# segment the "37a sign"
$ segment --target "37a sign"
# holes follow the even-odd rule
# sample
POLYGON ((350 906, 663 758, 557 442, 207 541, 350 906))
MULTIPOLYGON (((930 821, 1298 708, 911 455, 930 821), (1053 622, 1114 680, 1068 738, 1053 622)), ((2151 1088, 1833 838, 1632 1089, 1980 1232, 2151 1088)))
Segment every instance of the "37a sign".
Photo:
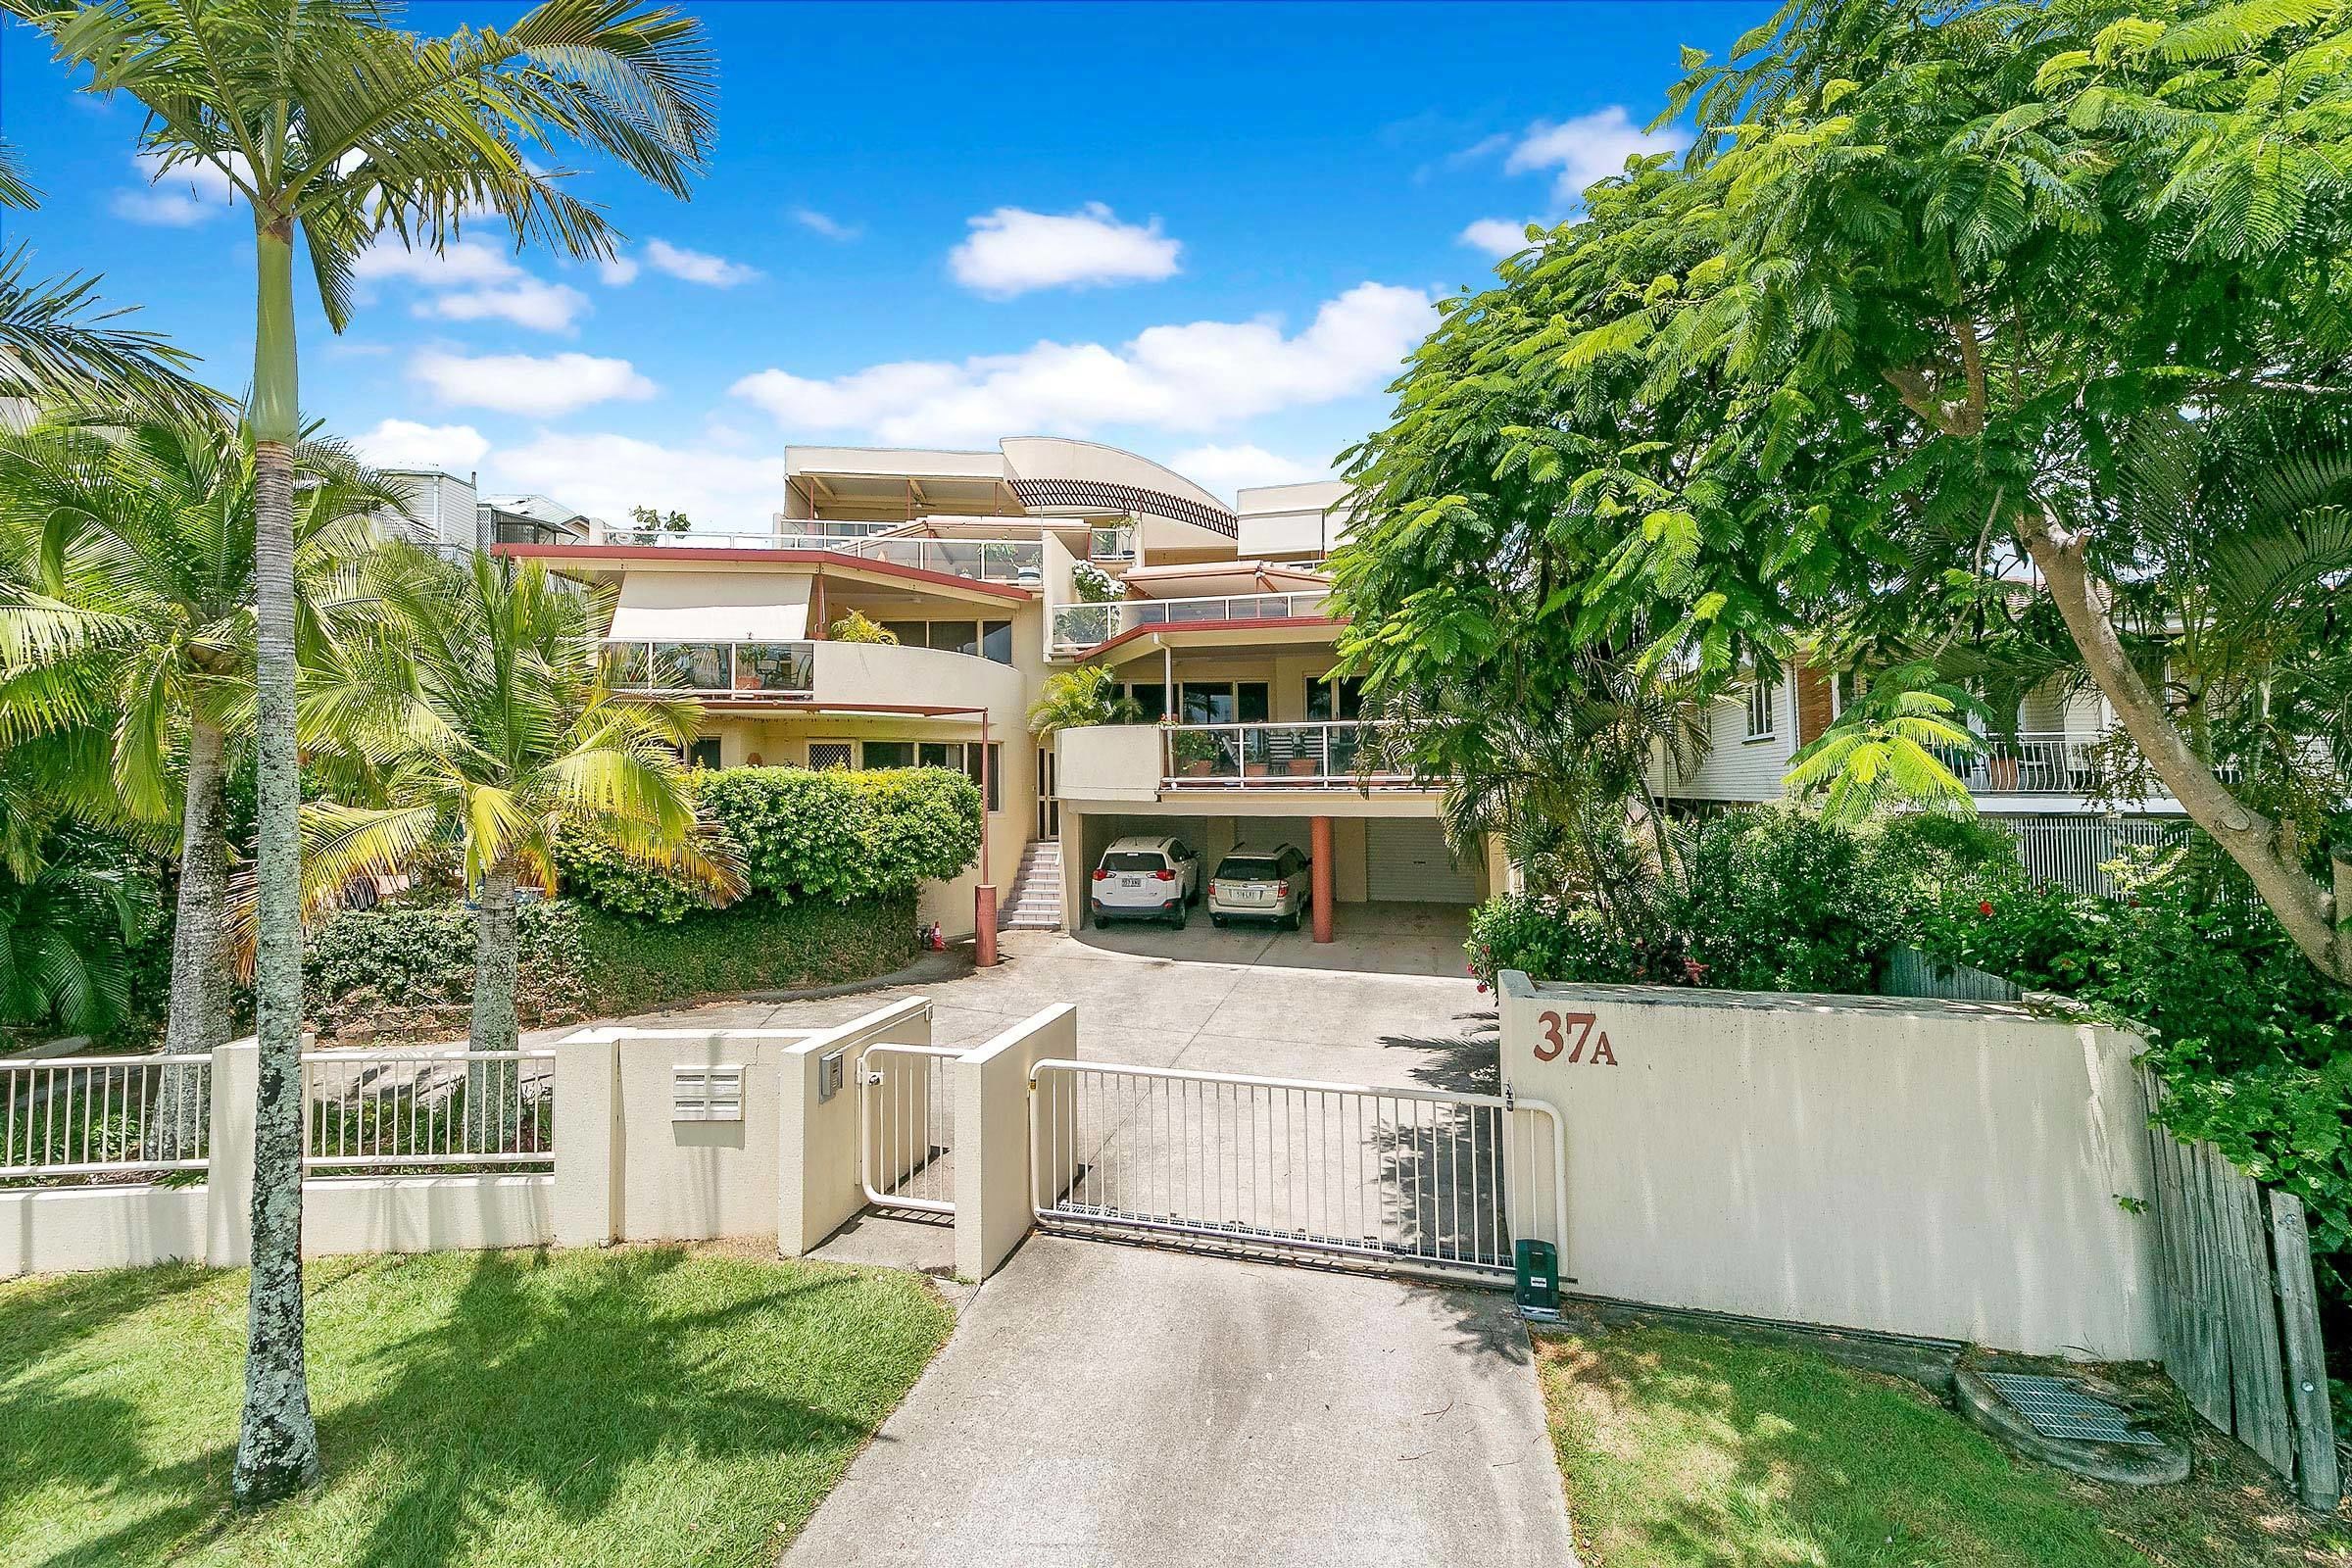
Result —
POLYGON ((1565 1012, 1545 1009, 1537 1016, 1538 1039, 1533 1052, 1537 1059, 1545 1062, 1562 1059, 1571 1064, 1618 1065, 1607 1032, 1596 1029, 1596 1015, 1590 1012, 1565 1012))

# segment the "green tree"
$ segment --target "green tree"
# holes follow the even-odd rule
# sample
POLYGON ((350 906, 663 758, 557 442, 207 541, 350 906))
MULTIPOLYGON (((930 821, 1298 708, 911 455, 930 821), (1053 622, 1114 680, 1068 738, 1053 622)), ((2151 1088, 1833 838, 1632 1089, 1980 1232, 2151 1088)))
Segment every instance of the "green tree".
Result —
MULTIPOLYGON (((2040 7, 1968 0, 1793 0, 1716 67, 1692 50, 1668 114, 1694 113, 1700 130, 1682 167, 1652 158, 1589 190, 1587 214, 1501 267, 1498 286, 1451 302, 1400 386, 1396 417, 1356 456, 1368 521, 1339 569, 1367 667, 1395 679, 1433 665, 1519 699, 1507 673, 1616 641, 1728 683, 1744 662, 1774 668, 1801 630, 1821 628, 1841 662, 1870 666, 1957 654, 2012 635, 2040 637, 2104 693, 2148 769, 2224 847, 2322 974, 2352 981, 2352 942, 2321 874, 2326 855, 2234 789, 2235 768, 2202 752, 2150 669, 2163 650, 2133 645, 2116 615, 2161 545, 2123 503, 2125 456, 2149 420, 2339 403, 2352 389, 2352 14, 2337 0, 2067 0, 2040 7)), ((2343 592, 2325 573, 2299 590, 2298 612, 2343 592)))
POLYGON ((1784 781, 1790 794, 1800 799, 1821 794, 1823 818, 1834 824, 1854 825, 1896 806, 1915 806, 1974 817, 1974 797, 1946 760, 1977 754, 1983 746, 1964 723, 1969 712, 1983 712, 1983 704, 1963 689, 1936 679, 1932 666, 1912 663, 1878 676, 1817 739, 1797 752, 1784 781))
POLYGON ((649 533, 663 532, 684 533, 691 529, 691 520, 682 511, 674 510, 663 513, 658 509, 644 506, 635 506, 630 509, 630 515, 637 529, 649 533))
MULTIPOLYGON (((306 902, 315 913, 331 906, 354 876, 396 873, 434 846, 458 849, 479 911, 470 1050, 501 1053, 517 1048, 515 889, 524 878, 554 895, 561 836, 567 826, 636 865, 689 877, 721 902, 744 891, 734 855, 701 825, 680 755, 700 727, 700 705, 617 699, 603 685, 596 639, 611 615, 610 592, 581 593, 530 561, 517 565, 478 556, 463 569, 407 547, 390 546, 375 562, 373 586, 387 612, 376 637, 352 640, 305 697, 302 728, 311 745, 349 747, 380 773, 385 808, 320 802, 306 808, 306 902)), ((478 1074, 467 1114, 481 1112, 489 1080, 478 1074)))
POLYGON ((91 91, 129 93, 149 111, 141 144, 167 169, 201 163, 228 181, 252 213, 258 302, 251 410, 259 481, 257 745, 259 777, 257 1007, 261 1056, 253 1226, 252 1320, 245 1413, 232 1485, 241 1501, 265 1501, 315 1480, 319 1462, 301 1358, 299 785, 295 745, 294 448, 300 429, 293 269, 298 236, 331 328, 350 319, 355 258, 381 235, 439 250, 467 215, 494 212, 521 245, 539 241, 574 257, 612 258, 614 233, 598 211, 566 193, 557 149, 573 144, 609 153, 664 189, 683 197, 711 146, 714 63, 695 19, 615 0, 548 0, 506 28, 464 28, 444 38, 422 38, 387 25, 391 11, 371 0, 0 0, 47 36, 62 67, 88 71, 91 91))
MULTIPOLYGON (((123 425, 67 421, 0 432, 0 671, 16 721, 37 727, 101 722, 111 786, 126 818, 179 826, 180 860, 167 1050, 173 1054, 207 1053, 230 1036, 228 960, 223 942, 228 877, 225 784, 234 750, 249 732, 253 710, 257 469, 249 436, 229 423, 154 415, 123 425)), ((338 445, 312 439, 296 446, 295 586, 300 639, 307 660, 321 657, 358 587, 354 572, 374 539, 370 514, 400 501, 338 445)))
POLYGON ((1064 729, 1139 722, 1141 707, 1121 693, 1112 671, 1100 665, 1084 665, 1048 677, 1028 716, 1030 731, 1044 741, 1064 729))

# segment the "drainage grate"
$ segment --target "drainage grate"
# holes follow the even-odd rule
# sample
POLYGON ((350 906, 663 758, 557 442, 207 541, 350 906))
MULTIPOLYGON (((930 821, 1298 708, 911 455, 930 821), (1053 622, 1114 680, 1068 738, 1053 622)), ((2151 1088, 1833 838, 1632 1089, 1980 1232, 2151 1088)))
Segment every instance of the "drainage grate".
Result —
POLYGON ((2041 1435, 2059 1440, 2162 1446, 2162 1440, 2132 1427, 2125 1410, 2085 1393, 2078 1383, 2064 1379, 2034 1375, 1985 1373, 1985 1380, 2041 1435))

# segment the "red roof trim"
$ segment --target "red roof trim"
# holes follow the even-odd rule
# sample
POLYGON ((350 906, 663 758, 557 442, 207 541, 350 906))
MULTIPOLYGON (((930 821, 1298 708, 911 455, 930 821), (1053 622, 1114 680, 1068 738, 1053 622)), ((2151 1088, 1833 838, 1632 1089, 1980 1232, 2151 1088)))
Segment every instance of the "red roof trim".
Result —
POLYGON ((1186 622, 1156 622, 1133 627, 1083 651, 1077 657, 1083 660, 1144 635, 1171 632, 1264 629, 1308 626, 1336 626, 1348 624, 1348 617, 1311 616, 1285 616, 1244 619, 1231 619, 1186 622))
POLYGON ((503 543, 492 546, 493 554, 510 559, 570 560, 591 563, 609 561, 694 561, 739 564, 757 563, 813 565, 871 572, 909 580, 979 591, 1015 602, 1025 602, 1035 596, 1030 589, 898 564, 838 552, 762 548, 667 547, 600 545, 549 545, 503 543))

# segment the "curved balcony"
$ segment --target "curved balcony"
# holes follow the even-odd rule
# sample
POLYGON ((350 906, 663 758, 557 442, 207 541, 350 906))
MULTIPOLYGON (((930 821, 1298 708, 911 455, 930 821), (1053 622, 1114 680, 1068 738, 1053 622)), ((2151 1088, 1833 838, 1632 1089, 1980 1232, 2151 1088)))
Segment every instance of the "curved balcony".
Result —
POLYGON ((979 656, 933 649, 813 640, 782 642, 654 642, 609 639, 604 645, 606 681, 616 692, 699 699, 713 709, 789 707, 828 711, 868 710, 879 713, 987 712, 994 723, 1016 723, 1024 710, 1023 679, 1016 668, 979 656))
POLYGON ((1370 721, 1334 721, 1109 725, 1063 730, 1057 738, 1057 789, 1064 799, 1148 802, 1175 793, 1252 792, 1430 792, 1434 787, 1405 773, 1371 765, 1378 726, 1370 721))

